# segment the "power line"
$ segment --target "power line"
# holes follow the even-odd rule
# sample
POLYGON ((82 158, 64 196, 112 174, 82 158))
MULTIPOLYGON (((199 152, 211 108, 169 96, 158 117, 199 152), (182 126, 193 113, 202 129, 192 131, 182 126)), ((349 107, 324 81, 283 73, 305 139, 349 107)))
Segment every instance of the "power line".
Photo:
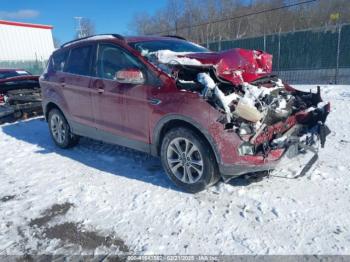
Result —
POLYGON ((301 5, 307 4, 318 1, 319 0, 307 0, 309 1, 304 1, 302 2, 285 5, 278 7, 272 8, 250 13, 247 14, 234 17, 227 18, 215 20, 208 22, 197 24, 190 26, 179 27, 171 28, 167 30, 156 32, 146 34, 146 35, 150 35, 161 34, 166 33, 170 31, 176 31, 191 28, 205 25, 214 24, 226 21, 239 19, 242 18, 250 16, 279 10, 287 8, 289 8, 301 5))

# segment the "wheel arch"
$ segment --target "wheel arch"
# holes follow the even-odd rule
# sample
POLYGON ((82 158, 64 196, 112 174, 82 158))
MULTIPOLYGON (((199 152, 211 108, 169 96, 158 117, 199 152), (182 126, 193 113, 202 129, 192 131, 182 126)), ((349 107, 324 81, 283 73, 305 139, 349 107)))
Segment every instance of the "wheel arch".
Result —
POLYGON ((46 103, 44 107, 44 116, 47 122, 48 120, 49 112, 53 109, 55 108, 61 112, 64 117, 67 121, 71 128, 73 128, 72 123, 70 120, 70 119, 62 108, 62 107, 58 105, 59 104, 52 101, 50 101, 46 103))
POLYGON ((48 102, 45 106, 44 111, 44 115, 46 120, 48 120, 48 116, 50 111, 55 108, 61 111, 62 115, 63 114, 62 110, 60 108, 56 103, 52 102, 48 102))
POLYGON ((206 142, 207 142, 214 155, 216 160, 218 164, 221 162, 221 158, 219 152, 213 139, 209 132, 198 123, 190 118, 178 115, 171 115, 163 118, 158 122, 154 130, 153 135, 153 145, 151 149, 151 154, 158 156, 160 155, 160 150, 163 138, 168 131, 176 127, 185 127, 190 129, 194 131, 198 135, 206 142))

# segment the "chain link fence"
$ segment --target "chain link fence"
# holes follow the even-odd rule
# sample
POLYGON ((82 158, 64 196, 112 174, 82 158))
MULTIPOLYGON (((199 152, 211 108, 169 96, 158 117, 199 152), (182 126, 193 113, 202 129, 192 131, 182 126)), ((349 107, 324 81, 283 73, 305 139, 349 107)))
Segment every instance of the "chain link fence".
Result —
POLYGON ((219 51, 234 48, 256 49, 263 50, 273 55, 273 67, 274 73, 278 75, 287 82, 297 84, 303 83, 304 84, 350 84, 350 24, 344 24, 335 26, 292 32, 282 33, 271 35, 266 35, 259 37, 231 40, 227 40, 207 43, 202 45, 214 51, 219 51))

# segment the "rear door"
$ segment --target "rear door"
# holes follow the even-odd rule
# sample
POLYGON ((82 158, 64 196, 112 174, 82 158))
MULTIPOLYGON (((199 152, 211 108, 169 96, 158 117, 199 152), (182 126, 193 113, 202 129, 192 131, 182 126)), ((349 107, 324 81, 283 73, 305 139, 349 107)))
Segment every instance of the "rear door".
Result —
POLYGON ((63 72, 58 80, 61 82, 63 94, 67 103, 67 107, 71 118, 74 122, 73 124, 78 124, 87 126, 94 127, 94 118, 92 106, 92 99, 90 85, 92 80, 91 73, 91 67, 94 51, 94 45, 90 44, 82 45, 71 49, 69 53, 63 72))

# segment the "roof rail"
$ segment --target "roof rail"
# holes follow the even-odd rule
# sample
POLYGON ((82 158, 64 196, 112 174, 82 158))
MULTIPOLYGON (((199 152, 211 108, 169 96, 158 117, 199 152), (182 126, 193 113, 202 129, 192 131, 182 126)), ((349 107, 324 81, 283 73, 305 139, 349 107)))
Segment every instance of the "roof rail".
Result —
POLYGON ((71 41, 65 43, 61 45, 61 49, 62 48, 70 44, 72 44, 76 42, 78 42, 82 40, 86 40, 90 38, 92 38, 98 36, 112 36, 120 40, 125 40, 125 39, 122 35, 116 34, 98 34, 94 35, 91 35, 86 37, 75 39, 71 41))
POLYGON ((163 35, 163 37, 167 37, 179 39, 183 40, 187 40, 186 39, 180 36, 174 35, 163 35))

